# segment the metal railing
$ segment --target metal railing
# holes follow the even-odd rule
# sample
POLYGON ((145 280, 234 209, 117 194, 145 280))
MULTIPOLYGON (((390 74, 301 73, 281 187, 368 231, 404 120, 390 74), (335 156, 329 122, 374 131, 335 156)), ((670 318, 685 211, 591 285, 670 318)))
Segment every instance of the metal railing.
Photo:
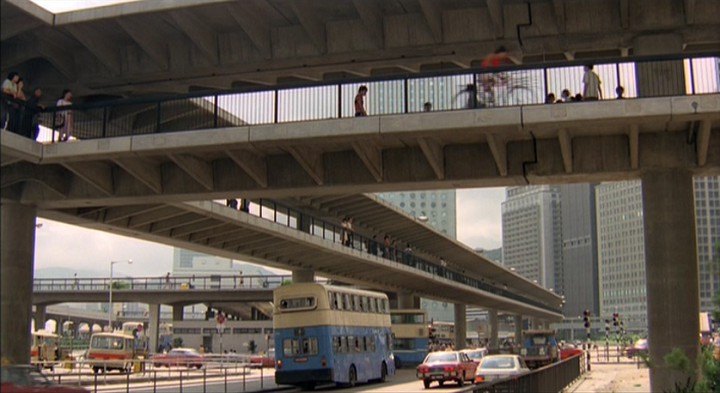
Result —
POLYGON ((467 391, 486 393, 515 392, 561 392, 569 385, 578 379, 586 370, 583 355, 576 355, 557 363, 554 363, 532 371, 531 372, 520 376, 507 378, 489 383, 480 384, 466 390, 467 391))
MULTIPOLYGON (((573 96, 582 91, 583 65, 588 62, 579 60, 543 65, 527 65, 507 66, 490 69, 460 69, 391 76, 351 79, 341 82, 324 82, 194 93, 150 98, 122 99, 61 107, 49 107, 40 114, 40 124, 57 130, 64 114, 72 113, 72 134, 79 139, 86 139, 208 129, 249 125, 355 117, 354 98, 359 86, 364 85, 369 89, 365 106, 369 115, 382 115, 543 104, 551 92, 558 99, 566 88, 573 96)), ((624 98, 632 98, 715 93, 719 92, 717 71, 718 53, 704 56, 664 56, 606 59, 595 61, 595 71, 601 79, 602 99, 616 99, 616 87, 624 87, 624 98)))
POLYGON ((98 361, 83 359, 69 359, 54 361, 36 361, 30 363, 44 370, 44 375, 58 384, 84 386, 94 392, 111 387, 122 389, 126 392, 132 392, 135 384, 142 383, 142 389, 150 389, 154 390, 172 388, 181 393, 185 388, 195 391, 200 387, 204 392, 232 392, 258 389, 247 386, 251 383, 259 383, 259 388, 263 389, 267 383, 264 379, 272 376, 272 372, 266 372, 262 364, 251 362, 249 355, 205 355, 202 361, 202 366, 198 368, 185 365, 161 366, 152 359, 136 359, 128 360, 128 370, 116 371, 117 362, 98 361))
MULTIPOLYGON (((497 295, 531 305, 546 310, 560 313, 559 309, 522 295, 510 291, 499 285, 480 279, 470 277, 452 268, 441 266, 439 262, 433 262, 415 255, 411 250, 385 245, 382 239, 369 237, 356 232, 349 236, 343 236, 343 229, 340 225, 308 215, 272 200, 259 199, 248 203, 246 213, 319 237, 332 242, 341 244, 360 253, 367 253, 417 269, 421 270, 434 276, 459 283, 497 295)), ((449 260, 448 265, 453 263, 449 260)))
MULTIPOLYGON (((194 275, 151 277, 113 278, 113 291, 154 290, 166 290, 170 291, 185 290, 201 290, 220 291, 236 289, 266 289, 271 290, 292 279, 291 275, 241 275, 222 275, 198 276, 194 275)), ((110 278, 66 278, 62 279, 34 279, 33 292, 52 291, 107 291, 110 283, 110 278)))

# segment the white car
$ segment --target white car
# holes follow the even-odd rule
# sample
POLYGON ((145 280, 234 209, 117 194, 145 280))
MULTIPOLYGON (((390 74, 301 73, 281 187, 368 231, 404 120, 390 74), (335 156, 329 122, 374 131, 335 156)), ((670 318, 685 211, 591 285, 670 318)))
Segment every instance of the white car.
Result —
POLYGON ((490 355, 483 357, 477 369, 474 382, 477 384, 503 379, 509 377, 522 375, 530 372, 530 370, 520 356, 503 354, 504 355, 490 355))
POLYGON ((477 348, 475 349, 465 349, 460 352, 462 352, 466 354, 470 359, 477 363, 481 363, 480 362, 484 357, 488 355, 488 351, 487 348, 477 348))

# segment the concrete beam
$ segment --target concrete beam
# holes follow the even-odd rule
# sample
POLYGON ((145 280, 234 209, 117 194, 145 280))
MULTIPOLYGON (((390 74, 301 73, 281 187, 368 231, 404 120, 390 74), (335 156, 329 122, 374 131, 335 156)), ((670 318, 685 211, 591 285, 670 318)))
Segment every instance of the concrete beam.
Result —
POLYGON ((384 16, 381 8, 377 1, 373 0, 353 0, 353 4, 370 38, 377 48, 384 48, 384 16))
POLYGON ((186 35, 210 60, 211 64, 217 64, 219 60, 218 38, 216 33, 210 28, 208 24, 199 18, 189 10, 178 10, 170 12, 171 18, 176 24, 186 35))
POLYGON ((706 165, 708 156, 708 150, 710 145, 711 127, 711 122, 708 120, 704 120, 700 122, 698 134, 696 137, 697 163, 698 166, 702 167, 706 165))
POLYGON ((629 5, 629 0, 619 0, 619 12, 621 24, 622 29, 628 29, 629 27, 629 12, 630 14, 629 5))
POLYGON ((486 0, 487 7, 493 27, 494 36, 496 39, 504 37, 504 15, 503 6, 501 0, 486 0))
POLYGON ((41 20, 28 18, 12 18, 8 17, 6 18, 2 18, 0 25, 0 40, 4 41, 23 33, 37 28, 45 24, 41 20))
POLYGON ((255 47, 264 58, 268 59, 272 57, 271 34, 269 26, 264 22, 258 9, 258 1, 251 2, 244 2, 243 7, 238 3, 227 4, 227 9, 229 14, 246 34, 252 42, 255 47))
POLYGON ((168 45, 167 41, 163 40, 162 35, 152 31, 152 23, 150 19, 139 17, 134 17, 117 18, 115 20, 122 28, 140 47, 161 70, 168 70, 170 65, 168 45))
POLYGON ((443 14, 441 4, 434 0, 418 0, 421 8, 421 11, 429 27, 435 42, 439 43, 443 42, 443 33, 442 18, 443 14))
POLYGON ((168 154, 169 158, 180 168, 191 177, 206 189, 210 191, 214 189, 213 172, 212 165, 209 163, 189 154, 168 154))
POLYGON ((322 152, 309 146, 287 146, 285 148, 301 166, 310 177, 314 180, 316 184, 321 185, 324 183, 324 169, 323 156, 322 152))
POLYGON ((112 41, 101 32, 95 31, 91 26, 80 24, 75 25, 68 25, 63 28, 68 32, 79 42, 85 47, 106 67, 114 74, 117 75, 121 73, 121 59, 120 50, 117 46, 110 44, 112 41))
POLYGON ((437 139, 429 138, 418 138, 418 143, 428 162, 434 171, 437 178, 441 180, 445 178, 445 167, 443 146, 437 139))
POLYGON ((630 125, 629 140, 629 145, 631 168, 637 170, 639 166, 639 125, 635 124, 630 125))
POLYGON ((507 150, 507 145, 505 141, 501 137, 491 133, 486 135, 487 141, 497 168, 499 174, 504 177, 508 175, 507 150))
POLYGON ((566 173, 572 173, 573 169, 572 144, 572 139, 567 129, 560 129, 558 135, 564 167, 566 173))
POLYGON ((377 182, 382 182, 383 178, 382 149, 372 143, 364 142, 354 142, 352 145, 355 152, 364 164, 373 177, 375 178, 377 182))
POLYGON ((560 34, 565 34, 566 28, 566 19, 565 4, 565 0, 553 0, 552 13, 553 11, 557 29, 560 34))
POLYGON ((127 228, 139 228, 161 221, 177 217, 185 213, 184 211, 176 209, 170 206, 162 206, 160 209, 131 216, 127 223, 127 228))
POLYGON ((297 0, 290 2, 290 6, 295 13, 308 36, 320 53, 327 53, 327 42, 325 22, 321 19, 315 11, 315 4, 314 0, 297 0))
POLYGON ((162 194, 162 174, 160 166, 152 163, 148 160, 141 157, 132 157, 124 158, 119 157, 112 159, 116 164, 132 176, 158 194, 162 194))
POLYGON ((62 165, 102 192, 107 195, 113 195, 114 191, 112 168, 110 165, 98 161, 90 163, 72 162, 65 163, 62 165))
POLYGON ((696 0, 684 0, 683 3, 684 7, 685 21, 687 25, 692 25, 695 23, 696 5, 696 0))
POLYGON ((467 317, 466 304, 462 303, 455 303, 454 306, 455 332, 455 350, 460 350, 466 348, 467 328, 467 317))
POLYGON ((268 185, 267 162, 264 156, 255 153, 249 150, 226 150, 225 153, 245 172, 256 182, 265 189, 268 185))

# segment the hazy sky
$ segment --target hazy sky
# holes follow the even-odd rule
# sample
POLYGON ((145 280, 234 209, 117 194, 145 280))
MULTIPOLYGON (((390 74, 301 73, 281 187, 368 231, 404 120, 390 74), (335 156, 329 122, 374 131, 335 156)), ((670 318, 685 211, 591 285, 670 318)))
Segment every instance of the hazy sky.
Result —
POLYGON ((124 3, 139 0, 31 0, 31 1, 52 12, 55 13, 70 11, 80 9, 84 9, 97 7, 119 3, 124 3))
MULTIPOLYGON (((97 270, 109 273, 109 261, 134 260, 132 265, 116 265, 115 269, 118 273, 136 276, 160 276, 171 270, 173 253, 172 247, 100 231, 87 229, 45 219, 37 218, 42 226, 36 230, 35 255, 35 268, 62 267, 79 270, 97 270)), ((471 247, 496 248, 501 246, 501 203, 504 198, 504 188, 457 190, 457 229, 458 239, 471 247)))

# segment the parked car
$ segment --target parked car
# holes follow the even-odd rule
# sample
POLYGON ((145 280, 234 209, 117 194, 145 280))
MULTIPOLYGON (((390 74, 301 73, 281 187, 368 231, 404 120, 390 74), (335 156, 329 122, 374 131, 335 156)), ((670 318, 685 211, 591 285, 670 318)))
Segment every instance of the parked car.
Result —
POLYGON ((417 378, 423 381, 423 385, 427 389, 433 381, 437 381, 441 387, 447 381, 456 381, 461 387, 467 381, 471 381, 474 377, 477 364, 468 357, 465 353, 458 351, 445 351, 443 352, 433 352, 427 355, 422 364, 417 367, 416 372, 417 378))
POLYGON ((638 355, 642 354, 647 355, 648 353, 648 343, 647 339, 638 339, 634 345, 626 349, 626 354, 628 358, 632 358, 638 355))
POLYGON ((520 353, 527 365, 531 368, 538 368, 558 361, 560 356, 554 330, 528 330, 523 332, 523 342, 520 353))
POLYGON ((487 356, 488 352, 487 348, 479 348, 475 349, 465 349, 461 351, 461 352, 465 353, 468 357, 476 363, 480 363, 483 357, 487 356))
POLYGON ((0 367, 0 391, 4 393, 85 393, 89 391, 81 387, 60 385, 50 380, 35 367, 23 365, 13 365, 0 367))
POLYGON ((517 355, 501 354, 503 355, 490 355, 483 358, 476 371, 475 376, 474 383, 478 384, 515 376, 519 376, 531 372, 523 359, 517 355))
POLYGON ((163 367, 180 366, 201 369, 205 361, 204 356, 196 350, 192 348, 175 348, 164 354, 157 354, 152 359, 154 367, 163 367))

